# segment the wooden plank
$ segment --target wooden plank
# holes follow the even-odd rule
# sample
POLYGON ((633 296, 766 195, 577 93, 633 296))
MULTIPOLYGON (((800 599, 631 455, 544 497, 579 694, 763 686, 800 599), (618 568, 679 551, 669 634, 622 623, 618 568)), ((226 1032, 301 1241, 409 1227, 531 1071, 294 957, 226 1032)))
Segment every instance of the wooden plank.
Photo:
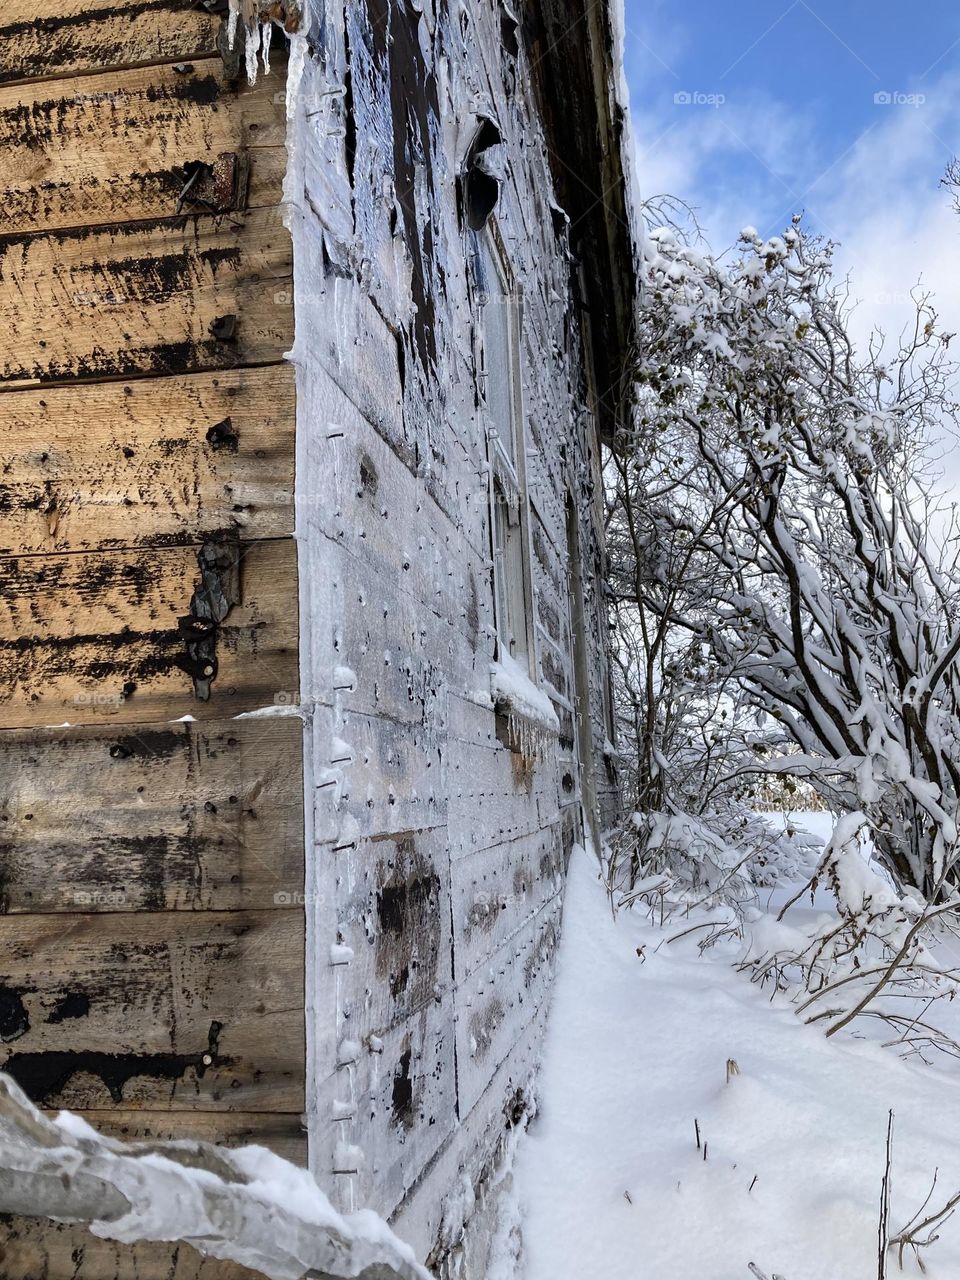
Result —
POLYGON ((456 859, 476 851, 533 834, 552 823, 556 819, 558 778, 555 746, 551 744, 546 755, 529 764, 528 759, 504 747, 494 751, 484 745, 459 741, 450 744, 447 756, 448 818, 451 858, 456 859))
POLYGON ((99 1239, 83 1229, 42 1219, 0 1216, 0 1266, 5 1277, 21 1280, 183 1280, 263 1280, 263 1273, 203 1256, 187 1244, 143 1244, 129 1245, 99 1239))
MULTIPOLYGON (((389 1212, 393 1228, 433 1267, 441 1261, 436 1255, 428 1257, 436 1245, 438 1254, 443 1254, 442 1227, 448 1201, 441 1189, 454 1186, 466 1177, 474 1187, 491 1173, 491 1158, 506 1137, 506 1129, 520 1123, 531 1100, 526 1092, 538 1072, 547 1013, 547 1001, 543 1001, 520 1032, 508 1055, 500 1064, 469 1113, 461 1111, 460 1122, 431 1162, 429 1176, 418 1180, 399 1206, 389 1205, 380 1210, 389 1212)), ((484 1275, 489 1260, 485 1255, 476 1266, 464 1271, 465 1275, 484 1275)), ((478 1231, 481 1253, 490 1237, 478 1231)), ((380 1199, 375 1197, 370 1206, 380 1208, 380 1199)))
POLYGON ((213 1112, 160 1110, 130 1110, 114 1109, 109 1111, 86 1111, 78 1113, 99 1132, 128 1142, 176 1139, 189 1139, 214 1142, 227 1146, 262 1145, 297 1164, 307 1165, 306 1135, 303 1114, 295 1111, 260 1112, 248 1111, 213 1112))
POLYGON ((6 333, 0 380, 8 388, 56 382, 196 371, 278 361, 292 342, 291 241, 278 209, 200 218, 186 217, 33 235, 0 237, 0 327, 6 333), (223 318, 235 316, 235 331, 223 318))
POLYGON ((4 555, 193 542, 233 526, 249 538, 276 537, 293 531, 295 399, 293 366, 279 365, 209 374, 20 392, 0 396, 0 437, 3 441, 4 465, 0 478, 1 542, 4 555))
MULTIPOLYGON (((243 153, 249 162, 249 183, 237 184, 238 203, 232 202, 232 185, 224 177, 217 192, 219 209, 268 206, 279 203, 285 166, 285 59, 277 57, 270 75, 260 75, 255 86, 227 80, 219 56, 191 63, 139 69, 0 89, 0 233, 14 233, 168 217, 182 211, 178 203, 190 172, 184 167, 200 163, 212 166, 224 153, 243 153)), ((202 173, 184 199, 184 210, 199 213, 217 211, 198 202, 213 197, 211 177, 202 173)))
POLYGON ((379 1028, 366 1009, 358 1011, 360 1053, 355 1063, 340 1067, 315 1088, 315 1121, 311 1129, 311 1163, 321 1184, 344 1211, 358 1204, 388 1215, 419 1177, 443 1142, 457 1129, 454 1005, 449 993, 393 1028, 379 1028))
POLYGON ((187 714, 208 720, 296 699, 298 672, 298 600, 296 547, 292 539, 237 544, 239 599, 216 630, 215 651, 217 666, 206 702, 195 696, 193 676, 177 665, 190 655, 177 621, 190 616, 200 579, 200 554, 192 547, 174 547, 154 550, 23 557, 0 560, 0 727, 101 722, 169 721, 187 714))
POLYGON ((497 951, 541 910, 545 901, 560 894, 562 889, 564 862, 560 825, 557 825, 510 842, 493 846, 452 862, 451 890, 454 927, 454 964, 457 983, 463 983, 481 966, 488 963, 497 951))
POLYGON ((456 995, 457 1023, 458 1094, 462 1115, 473 1109, 499 1064, 508 1057, 520 1037, 523 1027, 548 996, 553 974, 554 956, 559 938, 561 907, 560 896, 556 895, 526 924, 517 936, 508 940, 488 963, 458 987, 456 995))
POLYGON ((367 836, 427 829, 445 822, 446 804, 444 769, 445 741, 429 726, 398 724, 387 718, 378 718, 344 710, 336 739, 338 752, 349 757, 330 764, 341 771, 341 781, 337 798, 340 814, 347 813, 354 819, 358 835, 367 836))
POLYGON ((62 76, 78 72, 185 59, 215 53, 219 19, 197 6, 186 6, 179 0, 102 0, 94 6, 87 0, 32 0, 28 10, 13 11, 0 26, 0 82, 12 82, 46 76, 62 76))
MULTIPOLYGON (((444 827, 363 842, 359 848, 328 855, 335 864, 337 875, 337 937, 328 940, 349 948, 349 958, 339 957, 334 967, 346 988, 364 993, 363 1007, 351 1020, 359 1028, 382 1036, 386 1030, 440 999, 452 984, 452 948, 448 861, 444 827)), ((320 962, 332 964, 334 957, 328 946, 320 962)))
POLYGON ((38 1105, 79 1110, 302 1111, 304 1106, 304 924, 301 912, 271 911, 227 913, 156 913, 8 916, 0 918, 0 1067, 14 1077, 38 1105))
POLYGON ((0 805, 0 908, 5 913, 32 912, 282 909, 299 909, 303 885, 302 726, 298 717, 126 726, 118 733, 105 728, 7 730, 0 733, 0 774, 6 783, 0 805))

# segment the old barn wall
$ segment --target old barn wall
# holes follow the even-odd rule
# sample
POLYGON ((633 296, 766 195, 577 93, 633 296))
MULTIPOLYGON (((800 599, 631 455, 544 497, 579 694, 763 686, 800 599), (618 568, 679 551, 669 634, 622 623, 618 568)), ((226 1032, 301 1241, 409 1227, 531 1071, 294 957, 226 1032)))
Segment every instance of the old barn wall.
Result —
MULTIPOLYGON (((36 0, 28 20, 0 19, 0 431, 3 437, 0 636, 0 1062, 43 1107, 71 1106, 107 1132, 261 1142, 309 1165, 342 1208, 375 1207, 439 1265, 454 1249, 510 1130, 529 1109, 559 930, 564 870, 573 843, 613 820, 617 801, 606 686, 598 453, 620 323, 608 313, 611 170, 604 6, 591 6, 578 45, 585 71, 550 88, 553 4, 526 4, 523 26, 495 0, 363 0, 307 6, 290 50, 276 28, 270 72, 247 84, 240 54, 217 44, 222 4, 186 5, 177 0, 36 0), (560 729, 519 728, 490 697, 496 642, 491 553, 490 442, 479 356, 482 305, 468 171, 499 192, 493 217, 517 289, 533 676, 560 729), (604 170, 572 184, 563 173, 591 164, 595 142, 604 170)), ((0 1273, 78 1280, 228 1280, 238 1272, 180 1249, 125 1248, 14 1218, 0 1225, 0 1273)))
POLYGON ((612 818, 615 784, 606 744, 597 427, 575 288, 574 228, 554 200, 551 156, 532 90, 523 34, 504 7, 492 2, 414 5, 370 0, 326 7, 294 98, 287 193, 294 246, 298 438, 297 533, 301 549, 303 698, 311 730, 306 762, 308 806, 308 1105, 311 1165, 345 1208, 369 1205, 390 1217, 418 1249, 439 1258, 453 1242, 510 1126, 523 1116, 537 1059, 559 927, 565 858, 581 833, 581 787, 612 818), (468 265, 480 241, 464 224, 463 172, 486 119, 503 138, 486 156, 502 179, 494 217, 522 297, 521 351, 536 681, 553 702, 561 730, 545 736, 540 757, 520 754, 491 702, 491 662, 495 656, 487 427, 476 360, 481 301, 468 265), (578 708, 573 628, 582 630, 584 691, 578 708), (582 591, 570 590, 575 560, 582 567, 582 591))
MULTIPOLYGON (((247 711, 295 698, 298 682, 298 594, 294 520, 294 371, 282 360, 293 334, 291 242, 279 209, 285 165, 284 58, 253 88, 227 70, 217 50, 218 16, 176 3, 36 1, 0 18, 0 433, 0 780, 0 1063, 42 1107, 73 1107, 101 1130, 129 1137, 194 1135, 227 1142, 262 1142, 304 1161, 304 933, 303 880, 302 727, 299 718, 236 719, 247 711)), ((201 1260, 188 1247, 123 1247, 53 1224, 9 1218, 0 1225, 0 1275, 49 1280, 226 1280, 240 1269, 201 1260)))

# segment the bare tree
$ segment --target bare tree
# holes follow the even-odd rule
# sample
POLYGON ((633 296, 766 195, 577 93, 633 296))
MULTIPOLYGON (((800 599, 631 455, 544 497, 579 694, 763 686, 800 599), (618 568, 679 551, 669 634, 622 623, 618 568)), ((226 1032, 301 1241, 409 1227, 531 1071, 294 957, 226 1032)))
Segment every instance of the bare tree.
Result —
POLYGON ((783 236, 764 241, 748 228, 737 260, 725 267, 664 229, 649 244, 635 353, 625 377, 631 392, 616 449, 609 523, 613 535, 614 587, 642 653, 620 647, 631 680, 645 682, 638 725, 638 800, 652 808, 662 803, 663 771, 656 719, 663 673, 685 644, 710 664, 728 712, 741 727, 747 707, 755 719, 756 738, 740 732, 738 747, 709 785, 717 792, 771 771, 808 782, 837 809, 864 814, 877 854, 899 882, 933 903, 952 896, 957 880, 957 813, 960 790, 960 571, 955 514, 935 501, 928 445, 955 416, 949 390, 953 370, 928 297, 917 295, 914 324, 888 356, 879 338, 859 355, 850 336, 843 296, 831 279, 831 246, 806 236, 796 219, 783 236))

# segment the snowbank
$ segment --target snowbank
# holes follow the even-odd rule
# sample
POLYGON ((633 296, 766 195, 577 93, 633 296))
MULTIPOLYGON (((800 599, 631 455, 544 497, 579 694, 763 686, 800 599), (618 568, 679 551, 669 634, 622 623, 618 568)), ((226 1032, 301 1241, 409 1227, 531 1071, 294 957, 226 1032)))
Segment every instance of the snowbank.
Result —
MULTIPOLYGON (((642 914, 623 913, 614 925, 591 858, 579 851, 571 862, 556 989, 545 1046, 540 1113, 517 1152, 516 1177, 526 1252, 524 1280, 751 1280, 748 1263, 789 1280, 876 1280, 877 1229, 888 1110, 895 1110, 891 1227, 900 1229, 922 1204, 936 1168, 939 1179, 929 1208, 938 1207, 960 1188, 960 1073, 912 1065, 890 1048, 848 1037, 828 1040, 734 972, 731 951, 697 953, 697 937, 669 946, 642 914), (740 1069, 728 1081, 728 1059, 740 1069)), ((923 1257, 930 1280, 960 1276, 960 1220, 953 1218, 923 1257)), ((920 1274, 908 1254, 904 1275, 920 1274)), ((889 1276, 901 1274, 891 1254, 889 1276)))

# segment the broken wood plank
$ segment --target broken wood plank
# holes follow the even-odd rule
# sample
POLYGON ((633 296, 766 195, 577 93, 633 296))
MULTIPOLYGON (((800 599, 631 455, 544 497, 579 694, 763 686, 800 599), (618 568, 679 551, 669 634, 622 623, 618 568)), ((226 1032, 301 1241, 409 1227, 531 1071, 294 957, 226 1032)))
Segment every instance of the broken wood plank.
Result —
POLYGON ((236 544, 226 539, 200 547, 174 547, 154 550, 19 557, 0 560, 0 727, 86 723, 171 721, 187 714, 209 720, 267 706, 297 702, 298 591, 295 542, 288 539, 236 544), (192 612, 213 587, 237 600, 219 625, 211 626, 192 612), (215 573, 201 572, 200 560, 211 550, 234 558, 233 568, 220 581, 215 573), (203 650, 196 637, 199 626, 206 628, 203 650), (209 681, 209 698, 204 701, 202 680, 209 681))
POLYGON ((94 6, 86 0, 33 0, 27 17, 12 16, 0 24, 0 82, 14 82, 37 78, 186 59, 214 54, 220 19, 200 6, 185 6, 178 0, 106 0, 94 6))
POLYGON ((4 513, 0 538, 3 554, 73 551, 201 541, 205 536, 234 526, 248 539, 292 534, 295 409, 293 366, 281 365, 220 373, 20 392, 0 396, 0 437, 4 442, 4 466, 0 478, 0 508, 4 513))
POLYGON ((0 87, 0 233, 18 233, 167 217, 183 212, 200 214, 277 205, 286 164, 285 61, 281 54, 269 75, 261 74, 255 85, 227 80, 221 58, 12 87, 0 87))
POLYGON ((291 241, 277 208, 201 218, 188 217, 0 238, 0 324, 6 336, 0 379, 5 389, 81 379, 89 381, 146 374, 172 374, 279 361, 293 340, 291 241))
POLYGON ((37 1105, 90 1111, 148 1109, 212 1112, 231 1111, 304 1111, 304 924, 302 911, 88 914, 0 917, 0 1069, 11 1075, 37 1105))
POLYGON ((298 717, 130 726, 117 731, 100 727, 0 731, 0 774, 6 783, 0 802, 0 910, 5 913, 156 911, 173 910, 303 909, 302 725, 298 717))

